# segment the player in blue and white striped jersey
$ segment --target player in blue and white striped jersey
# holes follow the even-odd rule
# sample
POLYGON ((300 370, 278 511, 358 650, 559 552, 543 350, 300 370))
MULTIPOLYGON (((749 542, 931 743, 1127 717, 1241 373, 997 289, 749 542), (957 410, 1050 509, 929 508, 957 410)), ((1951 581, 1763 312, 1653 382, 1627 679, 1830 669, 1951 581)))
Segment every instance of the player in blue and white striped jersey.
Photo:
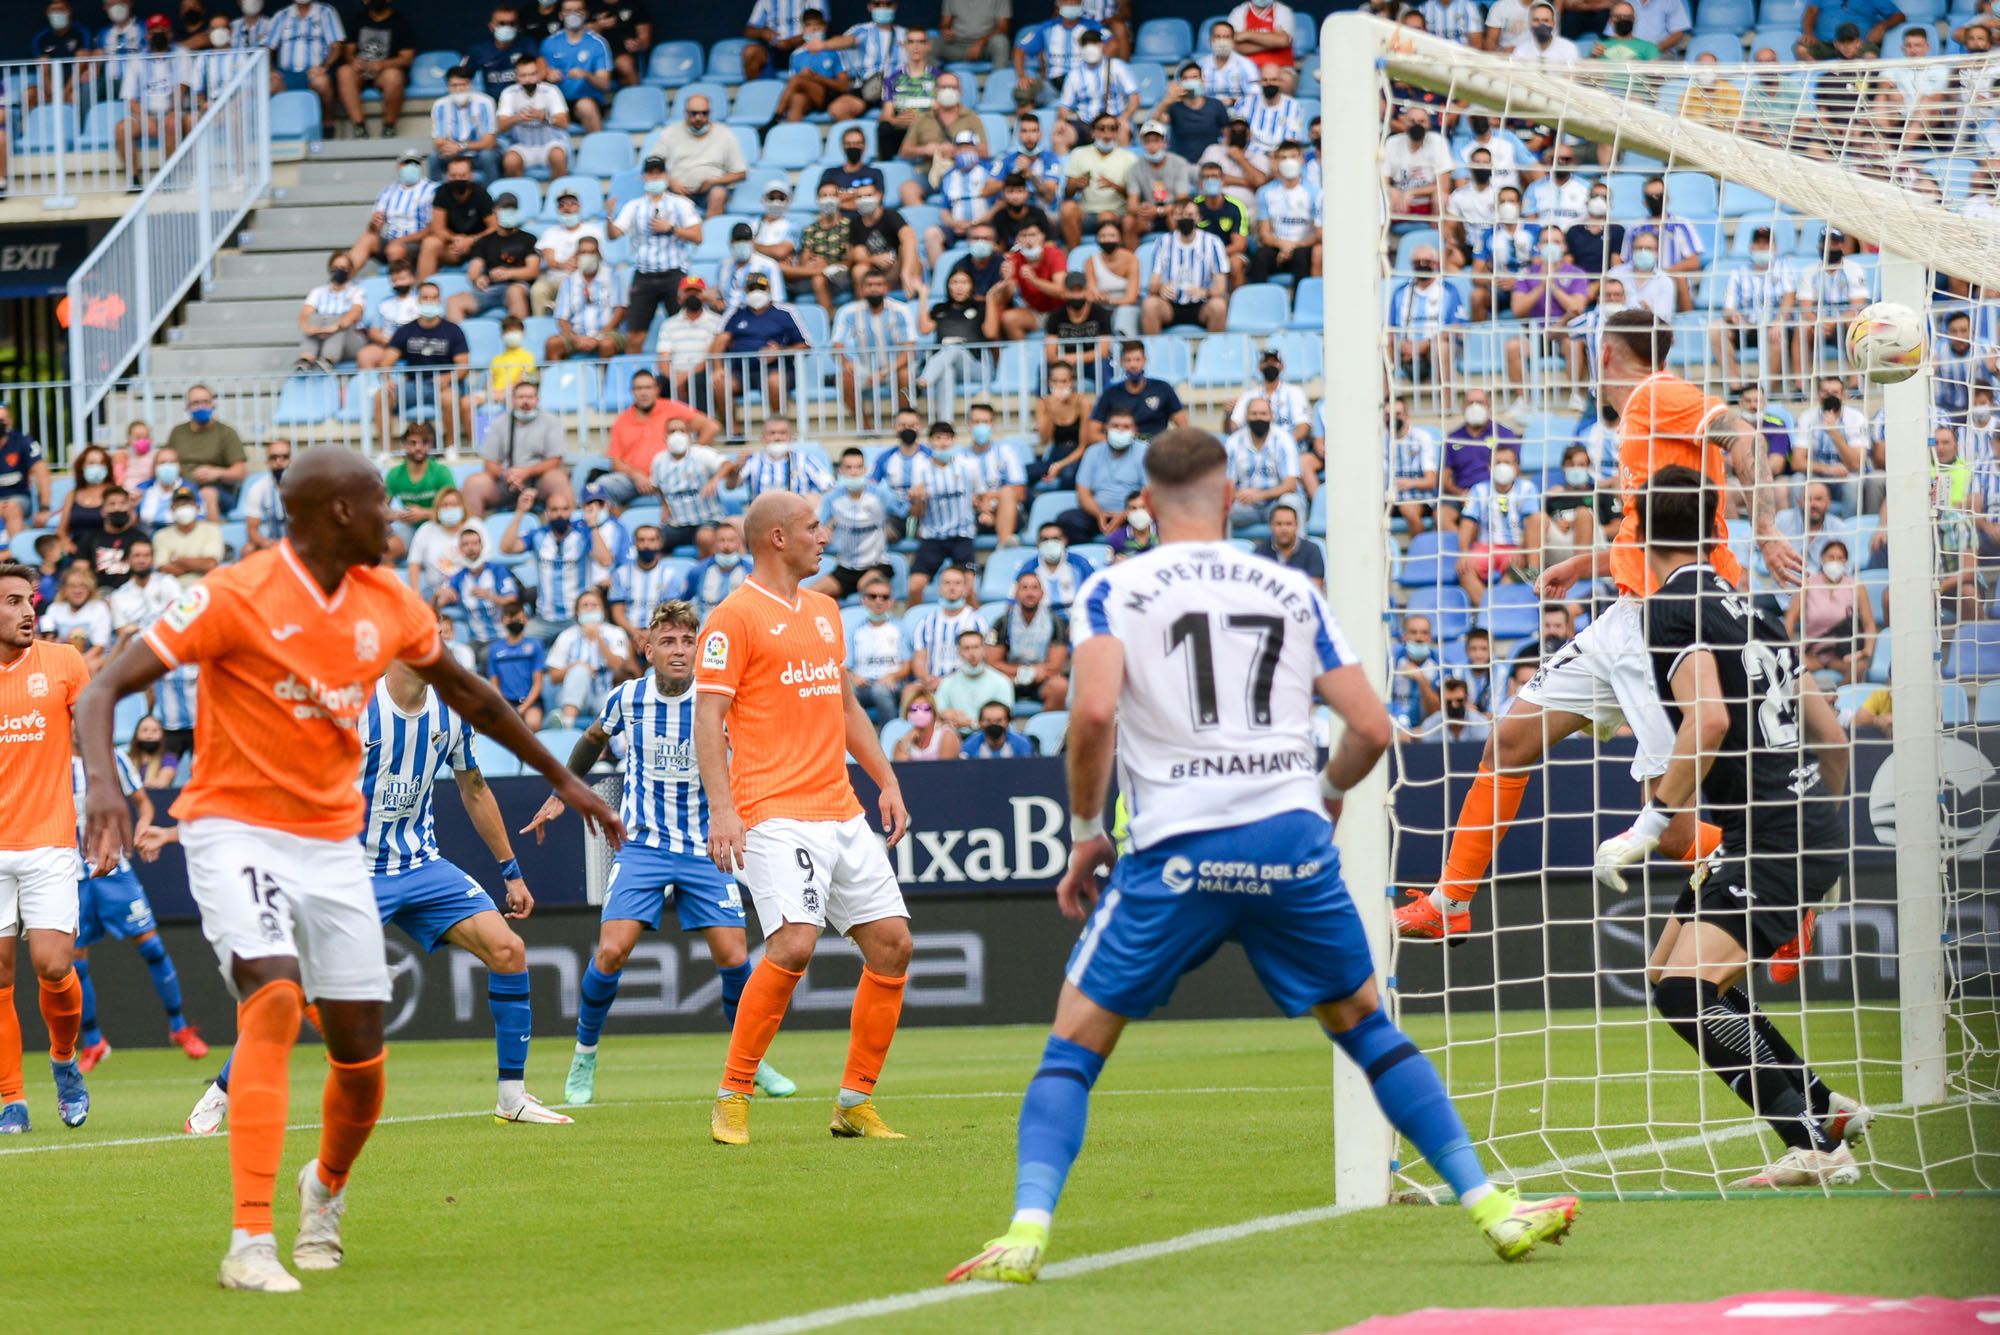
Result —
MULTIPOLYGON (((78 1068, 87 1072, 112 1052, 98 1025, 96 1001, 88 952, 99 940, 110 937, 130 941, 143 959, 168 1019, 170 1039, 196 1061, 207 1055, 207 1046, 184 1018, 182 995, 174 965, 158 932, 157 922, 144 890, 125 857, 109 867, 91 867, 87 854, 83 863, 87 876, 78 886, 79 916, 74 948, 74 966, 82 988, 83 1012, 77 1055, 78 1068)), ((121 792, 137 801, 137 829, 143 830, 152 823, 153 807, 136 771, 123 752, 114 752, 121 792)), ((84 847, 82 818, 86 796, 86 779, 82 757, 72 756, 72 790, 78 817, 79 850, 84 847)))
MULTIPOLYGON (((719 976, 724 1024, 733 1027, 737 1003, 750 974, 745 923, 739 887, 716 867, 707 854, 709 811, 696 757, 694 672, 701 615, 691 603, 678 599, 658 606, 647 620, 646 653, 651 671, 614 689, 567 759, 571 771, 586 780, 614 736, 626 739, 619 810, 628 834, 614 861, 606 889, 597 948, 582 980, 576 1046, 564 1093, 571 1105, 592 1102, 600 1032, 615 998, 622 970, 642 931, 659 929, 670 893, 683 933, 701 932, 719 976)), ((759 1064, 756 1088, 773 1098, 790 1095, 797 1086, 767 1064, 759 1064)), ((526 828, 541 840, 545 826, 566 810, 560 800, 551 796, 526 828)))
POLYGON ((1014 1211, 1009 1229, 946 1277, 1030 1283, 1043 1267, 1054 1209, 1083 1140, 1091 1089, 1127 1023, 1164 1004, 1180 979, 1232 939, 1241 943, 1271 999, 1286 1016, 1311 1015, 1369 1081, 1385 1115, 1450 1185, 1501 1257, 1514 1260, 1569 1230, 1574 1198, 1526 1205, 1490 1184, 1438 1074, 1381 1009, 1367 936, 1344 882, 1332 833, 1345 793, 1373 773, 1392 735, 1384 706, 1306 575, 1228 546, 1227 453, 1209 433, 1177 428, 1153 438, 1145 460, 1148 502, 1159 519, 1161 545, 1093 575, 1079 595, 1070 631, 1075 650, 1068 754, 1073 856, 1057 892, 1066 917, 1090 920, 1071 954, 1050 1035, 1020 1111, 1014 1211), (1326 765, 1319 763, 1312 715, 1322 700, 1347 726, 1326 765), (1118 855, 1107 832, 1113 766, 1129 817, 1129 850, 1118 855), (1097 874, 1117 860, 1101 898, 1097 874))
MULTIPOLYGON (((391 663, 356 724, 363 751, 357 784, 367 809, 362 841, 381 923, 398 926, 429 954, 445 941, 469 952, 486 967, 488 1008, 494 1026, 498 1072, 495 1121, 568 1125, 573 1119, 546 1107, 525 1090, 524 1072, 533 1025, 525 946, 505 919, 529 917, 535 905, 513 853, 504 818, 473 757, 473 732, 412 669, 399 661, 391 663), (436 780, 448 771, 456 782, 469 820, 496 861, 505 890, 506 916, 476 879, 441 856, 436 840, 432 793, 436 780)), ((227 1104, 229 1065, 189 1115, 187 1130, 204 1134, 218 1130, 227 1104)))

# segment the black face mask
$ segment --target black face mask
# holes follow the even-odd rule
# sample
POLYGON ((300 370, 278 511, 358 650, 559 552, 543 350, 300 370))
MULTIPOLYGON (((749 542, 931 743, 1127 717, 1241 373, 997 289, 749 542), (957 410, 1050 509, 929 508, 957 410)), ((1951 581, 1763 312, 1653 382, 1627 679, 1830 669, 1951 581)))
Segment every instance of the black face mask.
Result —
POLYGON ((918 432, 913 428, 904 428, 899 430, 897 434, 899 442, 906 447, 915 444, 918 438, 918 432))
POLYGON ((1183 218, 1176 221, 1176 229, 1181 236, 1190 236, 1195 232, 1197 224, 1193 218, 1183 218))
POLYGON ((1272 99, 1277 97, 1281 91, 1279 85, 1275 83, 1266 83, 1259 86, 1263 96, 1267 99, 1272 99))
POLYGON ((1425 141, 1428 131, 1428 126, 1424 124, 1417 124, 1409 127, 1407 133, 1409 141, 1414 145, 1420 145, 1425 141))
POLYGON ((1270 421, 1259 419, 1251 419, 1246 424, 1250 434, 1254 438, 1261 440, 1268 436, 1272 425, 1270 421))
POLYGON ((1657 217, 1664 216, 1664 196, 1647 194, 1645 198, 1645 206, 1650 216, 1657 217))
POLYGON ((1487 134, 1491 127, 1491 121, 1489 117, 1483 116, 1471 116, 1467 118, 1467 123, 1472 134, 1476 137, 1481 137, 1487 134))
POLYGON ((1007 730, 1004 724, 991 723, 982 726, 982 732, 989 742, 995 745, 1001 744, 1007 730))
POLYGON ((414 284, 407 282, 400 284, 392 284, 392 290, 399 296, 406 296, 413 290, 414 284))
POLYGON ((132 517, 130 512, 111 513, 107 512, 104 517, 104 524, 107 529, 114 531, 121 530, 129 525, 132 517))
POLYGON ((1491 182, 1493 173, 1490 168, 1475 167, 1470 169, 1470 175, 1475 185, 1483 188, 1491 182))
POLYGON ((1447 716, 1453 719, 1463 719, 1467 711, 1467 705, 1465 701, 1459 700, 1450 700, 1445 702, 1444 709, 1447 716))
POLYGON ((504 623, 505 630, 511 634, 524 634, 528 623, 524 620, 509 620, 504 623))
POLYGON ((865 147, 844 147, 845 160, 850 164, 859 164, 865 151, 865 147))
POLYGON ((1611 29, 1614 34, 1620 36, 1630 36, 1634 29, 1635 23, 1633 19, 1627 18, 1612 19, 1611 29))
POLYGON ((157 740, 151 740, 135 739, 132 745, 134 750, 142 752, 155 752, 161 749, 162 743, 157 740))
POLYGON ((870 294, 865 299, 870 308, 879 310, 884 304, 886 299, 886 294, 870 294))
POLYGON ((163 52, 169 48, 170 40, 165 33, 155 33, 148 37, 149 49, 156 52, 163 52))
POLYGON ((1226 142, 1232 147, 1240 149, 1247 148, 1249 140, 1247 127, 1231 126, 1226 132, 1226 142))
POLYGON ((658 549, 635 549, 635 561, 643 568, 651 568, 659 559, 662 554, 658 549))
POLYGON ((1267 383, 1277 381, 1282 373, 1282 364, 1277 361, 1267 361, 1260 364, 1259 370, 1262 377, 1267 383))
POLYGON ((1431 274, 1437 272, 1437 262, 1426 260, 1412 261, 1411 269, 1415 272, 1421 274, 1431 274))
POLYGON ((1107 254, 1116 252, 1120 247, 1121 243, 1121 239, 1114 239, 1108 242, 1100 241, 1099 243, 1100 251, 1107 254))
POLYGON ((1599 418, 1608 427, 1615 427, 1621 418, 1618 410, 1607 403, 1602 403, 1599 408, 1599 418))
POLYGON ((1837 395, 1827 395, 1822 397, 1820 405, 1823 411, 1830 413, 1835 413, 1841 411, 1844 401, 1837 395))
POLYGON ((703 304, 699 297, 690 296, 682 299, 680 305, 682 311, 691 315, 697 314, 701 311, 703 304))

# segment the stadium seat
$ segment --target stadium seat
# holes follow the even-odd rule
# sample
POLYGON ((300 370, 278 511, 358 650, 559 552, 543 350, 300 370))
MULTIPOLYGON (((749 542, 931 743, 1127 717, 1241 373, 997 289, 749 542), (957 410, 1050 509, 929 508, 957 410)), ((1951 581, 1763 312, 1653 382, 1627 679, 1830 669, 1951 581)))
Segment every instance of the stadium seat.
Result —
POLYGON ((487 190, 497 205, 504 197, 512 197, 526 219, 533 220, 541 215, 543 197, 541 185, 536 181, 526 178, 507 178, 494 182, 487 190))
POLYGON ((1669 211, 1693 222, 1711 221, 1719 216, 1718 201, 1718 187, 1715 178, 1700 173, 1676 171, 1665 174, 1664 179, 1669 211))
POLYGON ((777 79, 760 79, 744 84, 738 88, 730 110, 728 121, 733 126, 760 129, 774 119, 785 84, 777 79))
POLYGON ((807 123, 782 123, 773 127, 764 142, 759 161, 760 165, 791 170, 801 169, 819 161, 823 148, 820 127, 807 123))
POLYGON ((145 695, 141 693, 120 697, 114 708, 114 741, 121 749, 130 742, 138 724, 149 713, 145 695))
POLYGON ((1800 26, 1807 0, 1761 0, 1758 9, 1756 26, 1760 33, 1767 28, 1786 26, 1795 27, 1800 26))
MULTIPOLYGON (((1165 96, 1167 84, 1167 74, 1163 67, 1155 63, 1134 61, 1130 68, 1141 100, 1139 105, 1144 109, 1156 106, 1165 96)), ((1309 122, 1303 99, 1301 105, 1301 122, 1309 122)), ((1318 114, 1315 107, 1312 114, 1318 114)))
POLYGON ((1479 610, 1476 620, 1497 640, 1515 640, 1531 638, 1540 632, 1540 605, 1534 589, 1526 584, 1503 583, 1490 588, 1486 604, 1479 610))
POLYGON ((897 742, 905 735, 912 731, 911 724, 900 718, 894 718, 887 721, 883 726, 880 733, 880 741, 885 753, 890 753, 897 742))
POLYGON ((659 43, 652 51, 645 80, 647 84, 661 88, 677 88, 701 79, 706 63, 701 46, 693 41, 676 40, 659 43))
POLYGON ((1461 639, 1472 626, 1473 618, 1468 596, 1454 581, 1436 586, 1414 589, 1408 597, 1404 614, 1423 614, 1431 618, 1435 635, 1441 639, 1461 639))
MULTIPOLYGON (((1687 58, 1691 63, 1704 53, 1713 53, 1720 62, 1727 64, 1741 63, 1744 58, 1743 45, 1740 32, 1716 30, 1696 33, 1689 41, 1687 58)), ((1662 109, 1668 109, 1679 102, 1679 92, 1675 91, 1672 104, 1662 100, 1662 109)), ((1702 7, 1703 13, 1717 0, 1708 0, 1702 7)))
POLYGON ((59 147, 67 151, 73 149, 77 129, 74 108, 65 104, 59 106, 43 105, 30 109, 21 120, 17 137, 18 151, 27 154, 53 153, 59 147))
POLYGON ((1247 380, 1249 368, 1245 356, 1245 338, 1222 335, 1203 338, 1199 343, 1188 383, 1201 388, 1229 387, 1240 386, 1247 380))
POLYGON ((1036 746, 1039 754, 1052 756, 1061 753, 1065 747, 1068 716, 1067 711, 1046 711, 1026 720, 1024 726, 1025 734, 1036 746))
POLYGON ((1076 493, 1072 490, 1055 490, 1036 495, 1032 501, 1024 533, 1031 534, 1039 530, 1042 525, 1054 521, 1060 514, 1077 507, 1076 493))
POLYGON ((1191 354, 1188 340, 1177 336, 1153 335, 1141 339, 1147 354, 1147 375, 1178 384, 1187 381, 1191 370, 1191 354))
POLYGON ((1281 288, 1271 283, 1249 283, 1231 292, 1228 308, 1227 329, 1231 332, 1261 335, 1274 334, 1284 328, 1290 316, 1288 294, 1281 288))
POLYGON ((39 558, 35 550, 35 543, 42 537, 56 532, 51 528, 25 528, 15 536, 11 544, 11 554, 14 560, 31 565, 39 564, 39 558))
POLYGON ((709 50, 706 69, 708 77, 721 83, 733 85, 744 82, 742 55, 748 43, 744 38, 718 40, 709 50))
POLYGON ((658 85, 643 84, 619 90, 615 95, 610 114, 604 123, 608 131, 651 134, 664 123, 667 113, 667 97, 658 85))
POLYGON ((1971 192, 1972 181, 1982 165, 1978 159, 1970 157, 1933 159, 1926 167, 1927 172, 1937 181, 1947 204, 1954 205, 1964 201, 1971 192))
POLYGON ((1297 330, 1318 330, 1323 328, 1324 311, 1323 298, 1324 280, 1316 275, 1298 281, 1293 297, 1291 315, 1287 327, 1297 330))
POLYGON ((1981 686, 1976 701, 1973 721, 1980 725, 1989 725, 2000 724, 2000 681, 1991 681, 1981 686))
POLYGON ((571 174, 550 182, 543 196, 543 219, 552 222, 556 220, 559 197, 566 192, 573 192, 577 196, 584 220, 603 215, 603 186, 596 176, 571 174))
POLYGON ((729 104, 729 89, 712 78, 683 86, 676 91, 669 118, 676 122, 684 120, 686 105, 691 97, 698 95, 707 97, 711 105, 711 123, 727 120, 729 104))
POLYGON ((1013 112, 1015 106, 1013 96, 1015 85, 1015 73, 1010 67, 996 70, 987 77, 974 108, 981 113, 991 112, 1005 115, 1013 112))
POLYGON ((1943 684, 1939 692, 1940 717, 1942 725, 1947 728, 1962 727, 1974 722, 1971 702, 1965 687, 1952 684, 1943 684))
POLYGON ((1794 49, 1802 36, 1801 28, 1794 22, 1793 24, 1760 27, 1755 34, 1752 55, 1758 50, 1771 48, 1781 61, 1795 60, 1794 49))
POLYGON ((317 94, 309 90, 277 93, 270 98, 269 107, 270 136, 274 142, 305 141, 320 141, 323 137, 321 105, 317 94))
POLYGON ((517 777, 521 774, 520 761, 493 737, 483 734, 474 734, 474 762, 488 779, 517 777))
POLYGON ((127 104, 123 101, 108 101, 92 106, 87 116, 82 132, 77 138, 76 147, 81 151, 100 151, 112 149, 115 143, 115 129, 126 118, 127 104))
POLYGON ((1947 656, 1946 677, 1983 680, 2000 677, 2000 622, 1971 622, 1959 626, 1947 656))
POLYGON ((1161 18, 1144 21, 1140 26, 1134 42, 1133 59, 1157 62, 1178 62, 1184 60, 1192 51, 1193 35, 1187 20, 1180 18, 1161 18))
POLYGON ((341 381, 338 377, 315 373, 289 375, 281 387, 272 418, 273 425, 287 427, 318 426, 334 418, 339 410, 341 381))
POLYGON ((407 89, 410 98, 436 98, 447 95, 446 72, 462 63, 460 53, 447 50, 435 50, 419 53, 411 67, 407 89))
MULTIPOLYGON (((582 140, 574 166, 574 174, 595 178, 607 178, 635 166, 635 150, 630 133, 617 130, 606 130, 586 135, 582 140)), ((657 97, 657 90, 634 89, 630 92, 653 92, 657 97)), ((586 208, 587 217, 593 212, 586 208)))
POLYGON ((578 359, 558 362, 540 368, 541 407, 546 411, 566 416, 597 409, 602 393, 602 366, 595 361, 578 359))
MULTIPOLYGON (((1697 36, 1710 33, 1739 35, 1754 26, 1756 6, 1752 0, 1702 0, 1694 17, 1694 32, 1697 36)), ((1691 53, 1687 59, 1694 59, 1691 53)))
POLYGON ((1737 182, 1728 182, 1722 190, 1720 212, 1724 218, 1744 218, 1753 226, 1768 221, 1780 211, 1777 202, 1769 196, 1737 182))
POLYGON ((1455 562, 1460 550, 1456 533, 1440 533, 1434 529, 1414 536, 1406 549, 1399 581, 1405 588, 1420 589, 1446 585, 1456 586, 1455 562))
POLYGON ((1770 227, 1772 235, 1771 240, 1774 252, 1781 256, 1792 253, 1796 248, 1796 226, 1788 216, 1754 216, 1746 219, 1737 226, 1728 251, 1729 258, 1748 259, 1754 231, 1760 227, 1770 227))

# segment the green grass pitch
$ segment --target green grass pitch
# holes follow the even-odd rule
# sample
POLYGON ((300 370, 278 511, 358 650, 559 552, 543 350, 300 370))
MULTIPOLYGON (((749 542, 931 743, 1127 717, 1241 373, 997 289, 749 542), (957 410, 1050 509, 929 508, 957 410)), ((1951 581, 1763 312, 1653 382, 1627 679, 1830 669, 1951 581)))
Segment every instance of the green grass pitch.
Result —
MULTIPOLYGON (((707 1140, 707 1103, 723 1053, 723 1035, 607 1038, 595 1104, 571 1127, 499 1126, 490 1119, 491 1046, 473 1042, 391 1044, 386 1114, 352 1181, 344 1270, 305 1277, 306 1292, 290 1299, 217 1292, 213 1275, 227 1236, 228 1189, 224 1140, 181 1137, 181 1122, 221 1055, 197 1068, 173 1051, 119 1051, 91 1077, 95 1109, 81 1132, 59 1126, 45 1077, 30 1081, 37 1131, 0 1149, 5 1326, 99 1329, 121 1320, 157 1330, 453 1328, 715 1330, 936 1288, 945 1270, 1003 1227, 1011 1206, 1014 1116, 1044 1035, 1025 1028, 910 1029, 897 1040, 879 1102, 905 1143, 833 1141, 825 1127, 844 1052, 844 1033, 782 1034, 772 1057, 802 1084, 798 1098, 753 1107, 751 1148, 721 1149, 707 1140)), ((1789 1287, 1888 1295, 1992 1293, 2000 1238, 2000 1199, 1908 1199, 1861 1190, 1844 1199, 1588 1201, 1571 1242, 1517 1267, 1499 1264, 1456 1209, 1393 1205, 1052 1277, 1030 1291, 996 1289, 868 1319, 885 1330, 1327 1330, 1379 1313, 1426 1307, 1651 1302, 1789 1287)), ((1057 1221, 1052 1262, 1070 1261, 1331 1203, 1329 1046, 1311 1025, 1271 1020, 1135 1025, 1098 1086, 1088 1140, 1057 1221)), ((1479 1137, 1500 1130, 1508 1163, 1519 1169, 1552 1147, 1518 1132, 1555 1112, 1520 1091, 1491 1095, 1467 1048, 1454 1059, 1454 1088, 1479 1137)), ((1592 1096, 1607 1122, 1694 1119, 1699 1078, 1691 1071, 1602 1083, 1592 1096)), ((294 1228, 289 1178, 315 1148, 321 1059, 302 1047, 293 1067, 292 1120, 278 1214, 281 1251, 294 1228)), ((1547 1049, 1552 1067, 1628 1069, 1647 1027, 1634 1023, 1597 1037, 1565 1031, 1547 1049)), ((1698 1186, 1706 1149, 1616 1160, 1628 1189, 1698 1186)), ((1709 1126, 1734 1161, 1756 1160, 1776 1143, 1741 1133, 1741 1118, 1711 1096, 1709 1126)), ((2000 1111, 1941 1115, 1925 1136, 1976 1135, 1989 1154, 2000 1144, 2000 1111)), ((559 1098, 569 1043, 540 1039, 530 1066, 531 1089, 559 1098)), ((1907 1155, 1914 1130, 1909 1120, 1883 1128, 1884 1155, 1907 1155)), ((1443 1028, 1432 1018, 1411 1025, 1421 1042, 1436 1043, 1443 1028)), ((1854 1021, 1816 1016, 1834 1042, 1854 1021)), ((1526 1060, 1508 1049, 1501 1070, 1514 1078, 1526 1060)), ((1587 1138, 1600 1151, 1644 1136, 1587 1138)))

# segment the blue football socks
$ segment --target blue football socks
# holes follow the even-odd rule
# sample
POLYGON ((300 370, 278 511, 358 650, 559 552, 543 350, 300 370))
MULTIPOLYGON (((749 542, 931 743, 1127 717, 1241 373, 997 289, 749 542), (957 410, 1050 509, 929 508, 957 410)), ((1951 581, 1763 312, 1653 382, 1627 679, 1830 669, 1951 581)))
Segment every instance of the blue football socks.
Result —
POLYGON ((78 1046, 86 1048, 94 1046, 104 1040, 98 1024, 96 999, 87 958, 78 957, 73 960, 73 967, 81 986, 82 998, 81 1026, 78 1046))
POLYGON ((532 1028, 532 1014, 528 972, 523 970, 517 973, 489 972, 487 979, 488 1007, 494 1024, 498 1062, 498 1077, 502 1082, 523 1080, 532 1028))
POLYGON ((721 1004, 725 1025, 733 1029, 739 1001, 753 968, 747 961, 738 965, 718 970, 721 986, 721 1004))
POLYGON ((1330 1036, 1366 1074, 1378 1103, 1393 1126, 1417 1149, 1462 1200, 1487 1185, 1487 1176, 1436 1069, 1379 1009, 1353 1028, 1330 1036))
POLYGON ((158 936, 152 936, 138 942, 137 948, 148 969, 154 987, 166 1012, 171 1030, 179 1030, 187 1025, 183 1013, 183 998, 175 967, 164 943, 158 936))
POLYGON ((600 972, 594 960, 586 968, 581 984, 576 1043, 580 1048, 593 1049, 597 1046, 602 1029, 617 992, 622 970, 609 974, 600 972))
POLYGON ((1052 1215, 1068 1173, 1084 1142, 1090 1092, 1104 1065, 1105 1057, 1075 1043, 1051 1034, 1046 1044, 1042 1061, 1027 1090, 1020 1115, 1017 1146, 1016 1211, 1052 1215))

